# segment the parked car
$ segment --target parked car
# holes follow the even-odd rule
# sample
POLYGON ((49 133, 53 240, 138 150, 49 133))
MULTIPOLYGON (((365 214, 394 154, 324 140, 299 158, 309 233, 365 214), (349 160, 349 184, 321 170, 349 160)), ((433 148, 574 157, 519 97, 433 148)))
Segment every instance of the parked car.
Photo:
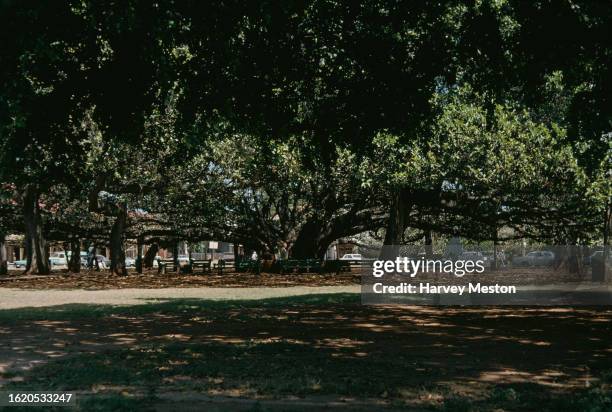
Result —
POLYGON ((52 268, 55 266, 66 266, 67 262, 66 253, 62 251, 63 252, 54 252, 50 255, 49 260, 50 267, 52 268))
POLYGON ((360 254, 346 254, 339 259, 341 260, 362 260, 362 255, 360 254))
MULTIPOLYGON (((51 257, 50 256, 49 261, 51 267, 58 266, 65 266, 67 261, 63 258, 55 257, 51 257)), ((14 262, 13 263, 13 264, 16 269, 25 268, 27 264, 27 260, 18 260, 14 262)))
POLYGON ((555 259, 554 253, 550 251, 533 251, 524 256, 517 256, 512 259, 512 264, 515 266, 548 266, 552 265, 555 259))
POLYGON ((52 269, 55 266, 66 266, 67 264, 66 258, 65 257, 53 256, 49 258, 49 262, 52 269))
MULTIPOLYGON (((81 268, 86 269, 87 267, 87 259, 88 253, 85 251, 80 251, 80 262, 81 268)), ((67 260, 65 261, 69 263, 72 256, 72 252, 70 251, 66 251, 65 254, 63 252, 59 252, 55 254, 59 257, 63 257, 67 260)))
MULTIPOLYGON (((71 251, 67 251, 65 255, 62 253, 57 255, 60 257, 64 257, 68 260, 70 260, 72 253, 71 251)), ((80 258, 87 258, 88 254, 87 251, 80 251, 80 258)))

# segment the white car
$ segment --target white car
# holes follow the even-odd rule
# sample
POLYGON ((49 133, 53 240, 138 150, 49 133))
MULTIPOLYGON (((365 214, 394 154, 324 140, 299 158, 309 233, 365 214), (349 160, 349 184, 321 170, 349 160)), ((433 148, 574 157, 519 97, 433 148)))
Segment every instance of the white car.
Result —
POLYGON ((341 260, 362 260, 362 255, 360 254, 346 254, 339 259, 341 260))
POLYGON ((65 257, 53 256, 49 258, 50 265, 51 267, 58 266, 66 266, 67 264, 67 262, 65 257))

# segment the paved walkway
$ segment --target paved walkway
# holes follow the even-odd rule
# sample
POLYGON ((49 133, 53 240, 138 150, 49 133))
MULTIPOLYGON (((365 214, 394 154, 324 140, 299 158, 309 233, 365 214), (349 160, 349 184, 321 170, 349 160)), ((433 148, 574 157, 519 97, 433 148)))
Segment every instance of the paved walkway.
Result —
POLYGON ((254 288, 177 288, 155 289, 123 289, 101 290, 28 290, 5 288, 0 288, 0 309, 10 309, 30 307, 43 307, 68 304, 97 304, 120 305, 136 305, 158 300, 184 298, 188 299, 193 298, 223 300, 259 299, 314 294, 345 293, 360 293, 360 285, 345 286, 306 287, 306 286, 267 288, 258 287, 254 288))

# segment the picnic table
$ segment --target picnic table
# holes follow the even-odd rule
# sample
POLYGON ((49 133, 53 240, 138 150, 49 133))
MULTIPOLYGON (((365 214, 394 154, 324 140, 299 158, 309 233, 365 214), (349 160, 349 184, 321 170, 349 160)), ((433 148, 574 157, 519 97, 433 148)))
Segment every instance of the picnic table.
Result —
POLYGON ((189 265, 188 272, 191 273, 195 273, 195 272, 197 268, 201 268, 202 269, 202 273, 211 273, 212 269, 212 261, 211 259, 207 259, 201 260, 190 259, 189 261, 189 265))
POLYGON ((212 265, 211 271, 217 272, 220 275, 222 275, 224 271, 231 272, 231 271, 240 272, 248 272, 261 273, 261 260, 241 260, 237 261, 231 260, 220 259, 212 265))
POLYGON ((234 263, 234 267, 236 272, 251 272, 259 274, 261 271, 261 260, 253 260, 247 259, 245 260, 240 260, 234 263))
POLYGON ((321 260, 317 259, 288 259, 284 260, 279 260, 276 265, 278 270, 280 274, 289 273, 321 273, 323 266, 321 260))
POLYGON ((222 275, 224 270, 229 270, 231 271, 234 267, 234 262, 233 260, 229 260, 219 259, 213 266, 213 270, 215 271, 220 275, 222 275))
POLYGON ((330 273, 334 272, 339 275, 342 272, 350 272, 354 269, 357 269, 370 264, 370 261, 366 260, 328 260, 322 261, 318 259, 287 259, 285 260, 278 260, 274 266, 275 271, 281 274, 290 273, 330 273))
POLYGON ((158 265, 158 274, 165 274, 169 271, 176 272, 180 269, 180 265, 173 259, 163 259, 159 258, 161 259, 157 259, 158 265))

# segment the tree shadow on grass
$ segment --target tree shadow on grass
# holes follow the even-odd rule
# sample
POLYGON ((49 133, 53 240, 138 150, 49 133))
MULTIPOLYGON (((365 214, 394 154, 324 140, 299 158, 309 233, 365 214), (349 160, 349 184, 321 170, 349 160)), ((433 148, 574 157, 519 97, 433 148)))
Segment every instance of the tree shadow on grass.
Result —
POLYGON ((0 331, 4 344, 0 348, 0 368, 4 362, 4 388, 47 390, 78 390, 91 394, 126 393, 158 401, 169 394, 199 394, 207 397, 260 399, 269 408, 278 399, 294 399, 296 403, 315 400, 325 403, 340 399, 391 408, 432 408, 444 410, 488 410, 498 408, 509 410, 573 410, 568 406, 592 405, 594 410, 610 407, 610 381, 612 366, 612 345, 609 340, 612 311, 593 308, 466 308, 362 306, 357 295, 313 295, 251 301, 178 300, 127 307, 84 305, 0 311, 0 331))

